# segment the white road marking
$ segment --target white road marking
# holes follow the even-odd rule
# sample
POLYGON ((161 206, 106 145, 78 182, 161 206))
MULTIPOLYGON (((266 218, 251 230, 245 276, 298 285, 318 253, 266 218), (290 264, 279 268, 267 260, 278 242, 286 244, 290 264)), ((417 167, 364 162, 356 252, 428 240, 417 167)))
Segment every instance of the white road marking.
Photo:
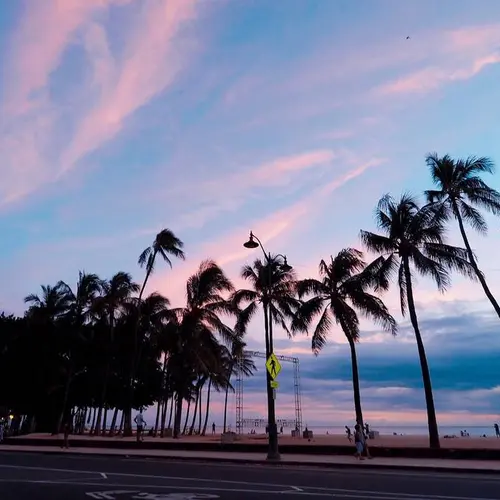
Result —
MULTIPOLYGON (((231 493, 250 493, 259 494, 303 496, 309 497, 338 498, 345 498, 361 500, 375 500, 373 497, 368 497, 363 494, 350 494, 322 492, 301 492, 290 490, 284 491, 257 489, 223 488, 198 487, 188 486, 177 486, 149 485, 141 484, 139 488, 157 490, 161 489, 176 490, 191 490, 231 493)), ((27 484, 32 483, 49 485, 66 484, 55 481, 34 481, 2 480, 0 479, 0 482, 21 482, 27 484)), ((137 488, 138 484, 109 484, 110 487, 137 488)), ((399 496, 377 496, 376 500, 400 500, 399 496)), ((70 483, 74 485, 87 486, 102 486, 97 483, 87 482, 70 483)), ((483 500, 492 500, 490 499, 480 499, 483 500)), ((463 498, 462 500, 471 500, 463 498)), ((425 500, 429 500, 427 497, 425 500)))
MULTIPOLYGON (((290 485, 264 483, 215 479, 209 479, 186 477, 164 476, 122 473, 108 472, 108 476, 126 477, 135 478, 194 482, 250 486, 255 487, 290 488, 290 485)), ((392 495, 390 498, 406 499, 411 500, 422 500, 422 494, 395 493, 365 490, 354 490, 305 486, 296 486, 303 490, 313 490, 319 493, 323 492, 327 492, 330 497, 333 493, 338 494, 333 496, 348 496, 353 493, 359 495, 375 495, 378 499, 389 498, 378 495, 392 495)), ((14 468, 17 470, 33 470, 81 474, 93 474, 98 475, 102 473, 94 471, 89 471, 23 466, 0 464, 0 468, 14 468)), ((492 500, 484 498, 431 495, 424 495, 426 500, 492 500)), ((63 481, 40 481, 30 480, 24 482, 51 483, 63 483, 63 481)), ((311 494, 308 492, 293 492, 289 489, 286 493, 295 494, 311 494)), ((283 493, 278 490, 274 490, 266 493, 283 493)), ((235 492, 247 490, 234 489, 235 492)), ((0 480, 0 482, 5 482, 9 480, 0 480)), ((182 488, 175 486, 170 486, 173 488, 182 488)), ((213 490, 215 488, 206 488, 213 490)))
MULTIPOLYGON (((141 484, 140 489, 192 490, 231 493, 248 493, 288 495, 309 497, 346 498, 360 500, 406 500, 408 497, 398 493, 378 492, 351 491, 347 490, 344 492, 336 490, 312 491, 295 491, 291 490, 285 491, 259 489, 227 488, 186 486, 166 485, 157 485, 141 484)), ((444 498, 454 500, 495 500, 490 498, 460 497, 435 497, 421 494, 412 496, 412 500, 427 500, 440 499, 444 498)), ((0 482, 11 483, 58 485, 68 485, 68 483, 57 481, 41 481, 0 479, 0 482)), ((138 484, 118 484, 108 484, 109 487, 132 488, 137 488, 138 484)), ((102 486, 102 483, 86 482, 72 483, 72 485, 89 486, 102 486)))
POLYGON ((295 486, 290 486, 291 488, 297 491, 303 491, 302 489, 295 486))
POLYGON ((107 479, 107 475, 106 474, 101 472, 100 474, 103 479, 107 479))
POLYGON ((110 500, 114 500, 115 499, 115 495, 118 495, 128 493, 132 494, 137 493, 137 490, 133 491, 125 490, 116 490, 116 491, 94 492, 87 492, 86 495, 96 499, 110 500))

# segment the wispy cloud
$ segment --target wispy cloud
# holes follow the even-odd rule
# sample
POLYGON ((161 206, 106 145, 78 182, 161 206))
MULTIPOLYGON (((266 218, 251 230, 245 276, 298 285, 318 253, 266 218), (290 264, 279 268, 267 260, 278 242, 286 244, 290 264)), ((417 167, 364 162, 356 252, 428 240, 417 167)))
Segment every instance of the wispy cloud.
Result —
POLYGON ((2 182, 0 186, 0 205, 10 203, 27 194, 51 177, 53 170, 46 160, 46 154, 57 116, 57 112, 53 107, 47 90, 50 76, 60 63, 66 49, 77 29, 89 20, 93 12, 116 3, 125 3, 119 0, 68 0, 64 2, 52 0, 27 4, 20 22, 16 28, 10 42, 11 50, 6 60, 8 80, 4 77, 5 98, 2 103, 2 132, 0 143, 2 182))
POLYGON ((133 18, 129 29, 125 30, 123 55, 114 54, 108 39, 106 26, 95 19, 95 14, 114 6, 135 8, 139 4, 130 0, 69 0, 62 2, 49 0, 35 4, 26 10, 12 39, 12 52, 8 60, 8 78, 0 148, 2 155, 2 185, 0 189, 0 204, 10 203, 57 179, 75 166, 78 161, 116 136, 122 129, 127 118, 167 88, 188 63, 193 45, 188 37, 178 44, 188 22, 196 19, 198 9, 196 0, 145 0, 133 18), (73 123, 75 127, 61 129, 62 112, 57 97, 50 94, 50 77, 61 63, 65 52, 73 41, 78 42, 77 33, 81 33, 91 76, 89 80, 82 83, 81 94, 88 98, 98 95, 96 104, 84 107, 84 116, 78 114, 79 108, 75 108, 64 120, 73 123), (61 142, 60 133, 69 140, 61 142), (68 146, 61 150, 60 145, 65 142, 68 146))
MULTIPOLYGON (((142 11, 129 39, 123 60, 115 63, 117 67, 109 67, 112 62, 109 57, 99 58, 99 76, 104 79, 101 83, 103 91, 98 103, 82 121, 71 143, 62 156, 60 174, 68 171, 84 156, 115 136, 122 128, 126 119, 132 114, 168 87, 186 64, 187 54, 176 45, 177 37, 186 23, 194 19, 196 12, 196 0, 171 0, 167 2, 160 0, 152 1, 146 4, 150 7, 142 11)), ((106 46, 102 41, 102 32, 98 30, 89 36, 93 42, 97 41, 101 49, 106 46)))
MULTIPOLYGON (((360 176, 366 171, 383 163, 384 159, 373 159, 362 164, 309 193, 298 201, 275 212, 262 219, 254 221, 251 228, 261 239, 266 244, 279 236, 282 241, 292 233, 300 232, 301 225, 314 213, 322 210, 322 205, 330 194, 352 180, 360 176)), ((222 266, 230 266, 234 263, 240 263, 249 258, 249 251, 241 246, 247 235, 245 230, 238 228, 238 229, 218 235, 214 240, 204 244, 196 254, 190 256, 187 262, 178 266, 172 271, 161 273, 153 277, 150 282, 150 290, 157 290, 168 295, 172 301, 184 300, 184 288, 187 277, 195 271, 199 262, 206 258, 213 258, 222 266)))
POLYGON ((40 101, 34 93, 47 87, 51 72, 60 64, 62 56, 77 28, 89 20, 94 11, 105 8, 113 4, 125 4, 128 0, 66 0, 62 2, 55 0, 46 0, 42 2, 29 3, 25 8, 25 12, 12 40, 12 50, 9 61, 11 76, 8 87, 7 111, 15 115, 27 112, 40 101))
POLYGON ((488 66, 500 63, 500 53, 484 56, 470 63, 465 67, 457 67, 457 65, 450 65, 448 68, 444 67, 428 67, 394 81, 382 86, 379 90, 382 94, 424 93, 435 90, 448 83, 470 79, 478 74, 488 66))
MULTIPOLYGON (((437 89, 447 84, 472 78, 489 66, 500 63, 500 24, 492 25, 471 27, 437 33, 433 36, 431 57, 419 69, 410 71, 405 75, 383 85, 377 91, 382 94, 426 93, 437 89)), ((430 42, 423 42, 424 46, 430 42)))

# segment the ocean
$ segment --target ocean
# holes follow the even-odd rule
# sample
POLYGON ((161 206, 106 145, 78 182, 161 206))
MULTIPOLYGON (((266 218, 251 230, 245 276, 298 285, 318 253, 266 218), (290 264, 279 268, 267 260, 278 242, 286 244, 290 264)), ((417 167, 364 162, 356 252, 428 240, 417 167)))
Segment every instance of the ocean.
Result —
MULTIPOLYGON (((495 436, 493 425, 489 426, 454 426, 444 425, 439 427, 440 436, 451 435, 460 436, 460 431, 466 431, 470 437, 495 436)), ((379 425, 370 425, 370 430, 376 430, 382 435, 395 435, 393 434, 404 435, 423 436, 428 435, 428 430, 426 426, 379 425)), ((333 434, 334 435, 345 434, 345 426, 324 426, 308 424, 308 429, 319 435, 333 434)), ((244 427, 244 433, 249 434, 253 428, 259 434, 264 433, 264 427, 244 427)), ((283 431, 288 434, 292 429, 286 426, 283 431)), ((307 425, 303 422, 303 429, 307 425)), ((353 425, 350 429, 353 430, 353 425)))

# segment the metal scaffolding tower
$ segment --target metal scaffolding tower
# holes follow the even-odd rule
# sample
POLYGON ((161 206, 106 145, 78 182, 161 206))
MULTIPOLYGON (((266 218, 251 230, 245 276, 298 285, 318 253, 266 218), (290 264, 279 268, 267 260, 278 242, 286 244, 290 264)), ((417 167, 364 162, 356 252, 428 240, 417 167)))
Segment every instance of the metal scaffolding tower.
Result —
MULTIPOLYGON (((302 416, 301 399, 299 358, 295 357, 280 355, 276 355, 279 361, 288 362, 293 363, 294 373, 294 385, 295 407, 295 428, 302 432, 302 416)), ((244 389, 242 369, 238 366, 236 384, 236 432, 239 434, 243 433, 244 425, 244 416, 243 395, 244 389)), ((253 357, 266 359, 266 353, 255 351, 245 351, 245 355, 253 357)))
POLYGON ((236 432, 241 435, 243 431, 243 372, 240 361, 237 369, 236 388, 236 432))

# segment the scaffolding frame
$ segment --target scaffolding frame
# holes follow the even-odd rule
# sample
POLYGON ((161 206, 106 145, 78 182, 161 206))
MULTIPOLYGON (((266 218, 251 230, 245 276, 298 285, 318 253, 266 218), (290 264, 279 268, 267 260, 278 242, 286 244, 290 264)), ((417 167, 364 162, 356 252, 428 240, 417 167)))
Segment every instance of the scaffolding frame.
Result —
MULTIPOLYGON (((300 373, 300 363, 299 358, 295 357, 275 354, 275 355, 279 361, 288 362, 293 363, 294 379, 294 390, 295 412, 295 427, 300 433, 302 430, 302 417, 301 396, 300 373)), ((244 425, 244 385, 243 370, 238 365, 236 383, 236 431, 239 435, 243 433, 244 425)), ((266 354, 258 351, 245 351, 245 356, 249 356, 255 358, 267 359, 266 354)))

